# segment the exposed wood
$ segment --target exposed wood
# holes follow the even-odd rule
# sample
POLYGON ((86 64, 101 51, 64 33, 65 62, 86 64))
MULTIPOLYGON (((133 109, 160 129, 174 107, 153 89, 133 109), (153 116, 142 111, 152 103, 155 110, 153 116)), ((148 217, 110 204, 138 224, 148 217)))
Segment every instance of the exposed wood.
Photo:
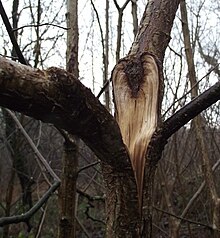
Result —
POLYGON ((0 56, 0 105, 23 113, 45 122, 54 124, 54 125, 80 137, 95 153, 104 164, 103 168, 103 172, 106 182, 106 198, 108 206, 108 211, 110 221, 114 221, 113 223, 109 222, 107 228, 110 234, 114 232, 114 228, 117 227, 117 234, 108 237, 121 237, 116 235, 121 233, 133 234, 137 230, 140 223, 140 218, 137 203, 137 188, 128 153, 122 139, 119 127, 116 121, 103 105, 102 105, 89 89, 84 86, 71 74, 62 69, 54 68, 50 68, 47 70, 38 70, 13 62, 0 56))
MULTIPOLYGON (((106 237, 151 237, 152 215, 152 194, 156 165, 161 156, 161 152, 166 141, 174 132, 208 106, 218 100, 220 84, 214 86, 200 97, 195 99, 173 117, 166 121, 162 128, 156 128, 160 121, 160 106, 162 98, 162 67, 163 57, 170 38, 170 32, 179 1, 157 0, 150 0, 145 12, 135 41, 128 57, 120 61, 113 73, 116 108, 116 116, 123 135, 123 139, 116 121, 93 95, 90 90, 85 87, 71 74, 61 69, 51 68, 45 71, 34 70, 0 58, 0 104, 55 125, 81 137, 102 161, 103 174, 106 181, 107 223, 106 237), (140 217, 137 195, 142 188, 141 183, 143 183, 143 218, 140 217), (138 182, 138 193, 129 155, 141 159, 143 167, 135 164, 137 160, 131 159, 136 172, 136 180, 145 182, 138 182), (130 139, 126 132, 130 127, 140 131, 128 131, 135 139, 130 139), (130 114, 126 116, 126 108, 130 109, 130 114), (155 114, 151 119, 147 112, 155 114), (142 142, 137 138, 141 136, 142 142), (143 181, 143 168, 145 168, 143 181), (140 149, 136 150, 137 144, 140 149)), ((139 195, 139 206, 141 200, 139 195)))
POLYGON ((143 179, 145 160, 145 156, 147 148, 151 138, 157 127, 158 115, 158 107, 159 77, 157 64, 152 56, 144 53, 141 57, 135 58, 126 58, 120 61, 118 65, 114 68, 113 77, 114 99, 116 107, 116 120, 117 120, 122 134, 123 140, 128 149, 132 164, 135 174, 138 187, 139 200, 139 204, 141 208, 142 195, 143 179))

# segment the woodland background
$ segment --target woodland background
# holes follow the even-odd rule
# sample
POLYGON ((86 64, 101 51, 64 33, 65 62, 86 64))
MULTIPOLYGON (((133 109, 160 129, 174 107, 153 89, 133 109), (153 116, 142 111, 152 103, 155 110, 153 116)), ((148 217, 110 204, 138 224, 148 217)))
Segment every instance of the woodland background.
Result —
MULTIPOLYGON (((179 237, 211 237, 211 228, 214 210, 210 189, 205 184, 209 178, 204 176, 206 164, 197 143, 193 123, 189 123, 172 136, 163 153, 163 159, 159 162, 156 177, 153 202, 153 237, 170 237, 179 229, 179 237)), ((88 0, 79 2, 78 18, 79 26, 79 70, 80 80, 92 90, 96 95, 110 77, 112 68, 119 59, 127 54, 137 30, 137 23, 144 9, 145 1, 109 1, 88 0)), ((2 108, 0 114, 0 217, 23 213, 34 204, 48 189, 48 174, 39 162, 27 139, 19 128, 18 123, 15 119, 6 109, 2 108)), ((4 0, 3 4, 15 31, 19 45, 25 58, 32 67, 45 69, 50 66, 66 67, 65 59, 66 51, 66 5, 64 1, 4 0)), ((220 2, 213 0, 188 0, 186 5, 187 9, 191 44, 199 93, 213 85, 220 77, 220 72, 218 60, 220 55, 220 2)), ((77 191, 77 237, 103 237, 105 221, 105 191, 99 161, 91 151, 80 141, 80 157, 78 166, 77 191)), ((167 50, 164 65, 165 87, 162 107, 164 119, 171 115, 190 100, 192 91, 187 68, 181 15, 179 10, 172 31, 170 44, 167 50)), ((17 118, 34 143, 36 147, 48 162, 55 173, 61 177, 63 145, 63 135, 54 127, 16 113, 17 118)), ((0 227, 0 237, 56 237, 58 228, 53 224, 58 224, 59 214, 58 196, 55 192, 43 207, 30 220, 31 231, 29 232, 26 224, 22 223, 8 226, 0 227)), ((220 175, 219 171, 220 157, 220 132, 219 125, 220 121, 219 102, 201 114, 204 122, 206 153, 213 172, 211 178, 214 182, 216 191, 220 192, 220 175)), ((1 55, 14 58, 13 48, 3 23, 1 22, 0 35, 1 55)), ((110 86, 108 95, 103 94, 101 99, 109 110, 114 113, 110 86)))

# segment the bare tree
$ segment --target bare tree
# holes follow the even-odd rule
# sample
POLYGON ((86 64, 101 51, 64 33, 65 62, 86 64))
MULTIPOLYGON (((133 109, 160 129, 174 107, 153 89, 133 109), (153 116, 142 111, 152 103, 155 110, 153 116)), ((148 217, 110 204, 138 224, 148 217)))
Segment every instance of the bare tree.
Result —
MULTIPOLYGON (((220 99, 219 90, 220 86, 218 82, 202 93, 196 92, 191 101, 182 107, 165 120, 162 116, 161 109, 164 81, 163 67, 165 51, 170 40, 170 34, 180 1, 149 1, 144 12, 135 40, 127 56, 118 61, 112 73, 115 114, 115 119, 92 93, 71 73, 62 69, 53 67, 46 70, 38 70, 13 62, 2 57, 0 59, 0 105, 15 110, 48 123, 52 123, 58 128, 66 131, 71 135, 78 136, 90 147, 101 161, 102 171, 106 184, 106 237, 152 237, 153 189, 155 178, 156 168, 168 139, 188 122, 220 99)), ((174 212, 170 195, 176 183, 166 183, 163 193, 166 197, 165 201, 170 210, 170 214, 174 212)), ((200 140, 202 155, 206 156, 198 128, 197 136, 200 140)), ((175 219, 171 219, 173 226, 171 233, 176 229, 175 219)), ((195 76, 190 75, 195 72, 189 70, 190 77, 195 81, 195 76)), ((114 1, 119 12, 124 11, 114 1)), ((164 180, 163 170, 161 169, 160 179, 164 180)), ((177 99, 177 92, 173 92, 173 96, 177 99)))
MULTIPOLYGON (((78 173, 79 144, 79 140, 77 137, 68 135, 65 131, 62 131, 65 141, 64 145, 63 160, 63 165, 62 178, 60 192, 60 201, 61 207, 59 237, 61 238, 76 237, 76 199, 76 194, 77 186, 76 188, 78 173)), ((77 79, 79 77, 78 60, 78 0, 73 1, 67 1, 67 26, 69 29, 67 33, 67 71, 74 74, 77 79)))

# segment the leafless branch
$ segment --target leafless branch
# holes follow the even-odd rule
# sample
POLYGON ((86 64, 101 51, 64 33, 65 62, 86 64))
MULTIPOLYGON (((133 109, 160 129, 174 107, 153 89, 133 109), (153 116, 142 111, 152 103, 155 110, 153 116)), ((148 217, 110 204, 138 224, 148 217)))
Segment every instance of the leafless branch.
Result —
POLYGON ((68 30, 71 28, 66 27, 62 27, 62 26, 51 23, 43 23, 39 24, 33 24, 27 25, 12 29, 12 31, 17 31, 25 28, 34 27, 49 26, 51 26, 59 28, 64 30, 68 30))
POLYGON ((100 163, 101 162, 97 161, 96 162, 89 164, 83 167, 78 170, 78 174, 84 170, 85 170, 96 165, 100 163))
POLYGON ((7 111, 13 119, 17 125, 19 129, 25 137, 28 142, 30 145, 32 149, 37 156, 48 172, 53 178, 56 181, 60 181, 60 179, 55 173, 48 163, 39 151, 23 127, 20 122, 14 114, 10 110, 6 109, 7 111))
POLYGON ((178 130, 188 122, 195 117, 204 110, 205 110, 220 99, 220 81, 219 81, 197 97, 195 98, 189 103, 183 107, 174 114, 164 122, 162 128, 160 132, 164 140, 166 140, 178 130))
POLYGON ((29 219, 41 208, 43 204, 45 204, 52 194, 52 193, 56 191, 56 190, 60 185, 60 181, 55 181, 54 183, 42 197, 29 211, 23 214, 19 215, 12 216, 10 217, 6 217, 0 218, 0 226, 3 226, 8 224, 24 222, 28 222, 29 219))
POLYGON ((180 216, 178 216, 176 215, 161 209, 155 206, 153 206, 154 209, 161 212, 173 217, 174 217, 183 221, 194 224, 201 226, 203 226, 207 228, 212 230, 213 228, 212 226, 205 224, 199 222, 184 218, 180 216))
POLYGON ((173 102, 172 104, 166 111, 163 115, 164 118, 165 116, 170 109, 172 108, 173 104, 178 102, 179 101, 180 101, 186 97, 187 95, 191 93, 192 89, 193 89, 198 86, 198 85, 202 80, 208 76, 214 71, 215 71, 216 67, 217 69, 219 65, 219 63, 217 64, 208 71, 202 78, 198 80, 196 84, 195 84, 190 88, 191 89, 187 91, 184 95, 173 102))
POLYGON ((77 189, 77 193, 82 196, 86 198, 90 201, 103 201, 104 202, 105 201, 105 197, 103 196, 92 196, 85 192, 79 189, 77 189))
POLYGON ((27 63, 21 51, 14 34, 10 23, 8 18, 1 1, 0 2, 0 13, 4 23, 7 31, 8 33, 12 43, 15 49, 15 50, 20 62, 23 64, 27 65, 27 63))

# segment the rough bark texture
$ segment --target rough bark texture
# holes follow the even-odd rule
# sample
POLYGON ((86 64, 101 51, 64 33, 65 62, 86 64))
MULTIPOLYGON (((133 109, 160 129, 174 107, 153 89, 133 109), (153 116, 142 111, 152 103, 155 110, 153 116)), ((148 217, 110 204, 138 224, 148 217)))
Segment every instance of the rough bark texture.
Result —
POLYGON ((170 33, 176 13, 180 0, 166 1, 168 0, 149 0, 147 5, 139 27, 138 33, 133 44, 129 54, 141 54, 147 52, 152 54, 162 61, 164 56, 164 54, 170 39, 170 33))
POLYGON ((109 165, 105 164, 103 167, 103 175, 105 179, 106 183, 106 237, 110 238, 117 237, 122 237, 120 238, 129 237, 139 237, 141 232, 141 218, 139 213, 138 204, 137 190, 133 172, 131 166, 124 169, 125 171, 117 172, 109 165))
POLYGON ((60 211, 61 211, 60 217, 60 221, 59 238, 71 238, 75 237, 76 224, 75 219, 75 209, 76 203, 75 205, 76 190, 77 172, 76 160, 75 156, 79 155, 78 154, 78 146, 70 141, 68 143, 67 139, 64 145, 63 167, 61 185, 59 192, 59 194, 61 205, 60 211))
POLYGON ((105 108, 86 87, 81 84, 73 75, 63 70, 55 68, 51 68, 45 71, 36 70, 29 67, 12 62, 1 57, 0 60, 0 101, 2 106, 18 111, 48 123, 52 123, 58 127, 64 129, 70 133, 78 135, 96 154, 104 163, 103 170, 104 176, 107 182, 107 204, 113 204, 107 213, 111 214, 109 220, 115 221, 112 227, 110 222, 107 226, 107 233, 118 233, 112 236, 107 237, 120 237, 119 232, 123 236, 123 231, 132 235, 134 231, 129 222, 127 222, 129 217, 131 223, 137 224, 139 220, 136 183, 127 151, 126 147, 124 146, 118 125, 114 118, 108 112, 105 108), (125 188, 123 194, 121 191, 122 186, 125 188), (123 211, 123 213, 118 213, 118 211, 123 211), (117 226, 117 231, 113 229, 117 226))
POLYGON ((116 112, 116 118, 120 127, 124 142, 127 146, 132 162, 136 178, 139 197, 139 208, 141 219, 139 225, 140 231, 137 237, 151 237, 152 231, 152 197, 155 169, 157 163, 161 156, 165 141, 161 140, 161 136, 158 132, 152 139, 152 136, 161 122, 160 110, 163 93, 163 73, 162 64, 166 48, 170 39, 170 33, 175 15, 179 4, 179 0, 172 1, 160 0, 150 0, 147 5, 135 40, 127 57, 119 62, 116 66, 113 73, 113 88, 116 112))
POLYGON ((75 134, 82 138, 93 150, 99 157, 113 166, 116 170, 120 171, 130 165, 128 154, 121 137, 120 130, 115 120, 108 112, 105 108, 92 93, 89 89, 84 86, 71 74, 62 69, 54 68, 50 68, 44 71, 34 69, 11 61, 0 57, 0 101, 2 106, 18 111, 48 123, 52 123, 58 127, 66 130, 70 133, 75 134))
POLYGON ((67 71, 73 73, 77 79, 79 75, 78 60, 78 2, 77 0, 71 1, 73 0, 68 0, 67 3, 67 14, 66 12, 67 27, 69 28, 67 34, 67 55, 66 59, 67 71))

